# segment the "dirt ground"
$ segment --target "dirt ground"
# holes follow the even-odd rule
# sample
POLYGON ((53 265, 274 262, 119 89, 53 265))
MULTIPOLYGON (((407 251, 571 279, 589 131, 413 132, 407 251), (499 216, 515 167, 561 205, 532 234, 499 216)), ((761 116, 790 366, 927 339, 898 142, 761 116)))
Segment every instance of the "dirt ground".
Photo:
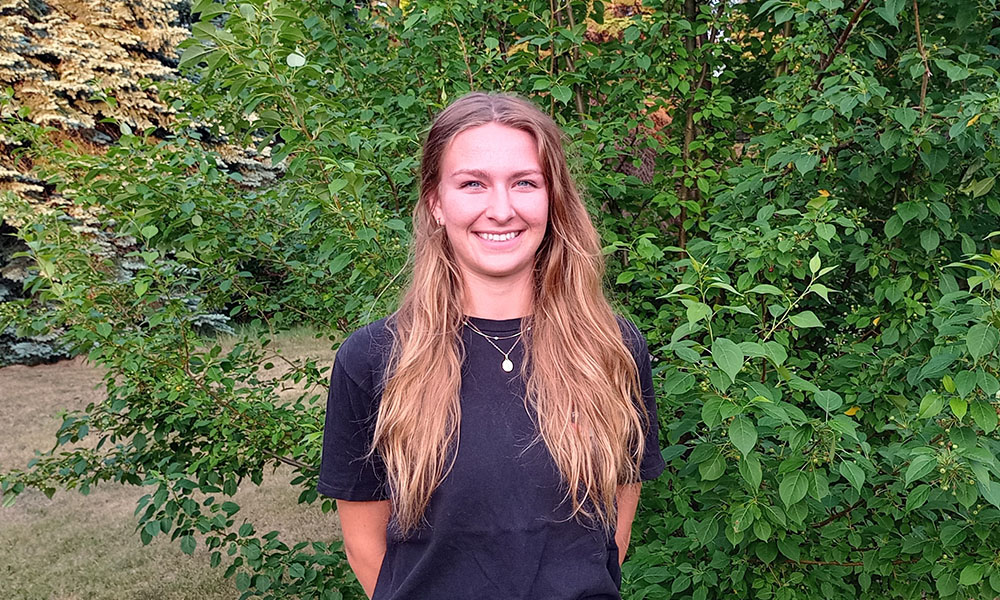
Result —
MULTIPOLYGON (((222 569, 212 569, 201 545, 191 557, 182 553, 178 545, 158 536, 149 546, 143 546, 137 534, 134 513, 137 500, 148 491, 144 488, 107 484, 93 488, 87 497, 75 491, 59 491, 51 500, 32 490, 21 495, 14 506, 0 509, 0 597, 4 599, 94 600, 185 599, 231 599, 240 596, 232 581, 222 578, 222 569)), ((101 371, 79 358, 50 365, 0 367, 0 472, 24 468, 37 450, 51 450, 60 423, 59 410, 81 409, 102 399, 101 371)), ((290 486, 291 469, 279 469, 258 487, 247 482, 234 499, 245 509, 237 515, 255 523, 259 531, 280 530, 283 539, 291 543, 307 539, 328 541, 340 536, 336 514, 322 514, 318 502, 310 506, 297 504, 300 489, 290 486)), ((296 341, 285 355, 329 356, 332 364, 332 354, 320 344, 296 341)))

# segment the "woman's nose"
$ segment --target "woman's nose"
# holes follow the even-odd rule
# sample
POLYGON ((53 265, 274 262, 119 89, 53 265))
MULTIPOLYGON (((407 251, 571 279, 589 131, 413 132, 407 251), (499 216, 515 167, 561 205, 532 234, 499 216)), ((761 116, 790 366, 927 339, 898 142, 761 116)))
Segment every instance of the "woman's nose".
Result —
POLYGON ((505 222, 509 220, 514 216, 514 212, 512 204, 509 190, 501 187, 496 187, 490 193, 486 212, 486 216, 491 219, 500 222, 505 222))

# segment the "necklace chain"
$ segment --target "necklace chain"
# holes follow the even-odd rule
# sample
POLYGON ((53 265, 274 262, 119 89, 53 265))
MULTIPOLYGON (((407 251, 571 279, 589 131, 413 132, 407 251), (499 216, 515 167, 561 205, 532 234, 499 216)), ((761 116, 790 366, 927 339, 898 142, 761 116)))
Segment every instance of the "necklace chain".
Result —
MULTIPOLYGON (((486 334, 480 330, 469 320, 465 318, 464 322, 471 330, 482 337, 499 352, 503 355, 504 358, 501 364, 501 368, 506 372, 511 372, 513 369, 513 362, 508 358, 520 341, 524 331, 520 331, 515 334, 504 336, 494 336, 486 334), (503 351, 494 341, 514 339, 518 338, 507 352, 503 351)), ((530 325, 525 331, 531 330, 530 325)))

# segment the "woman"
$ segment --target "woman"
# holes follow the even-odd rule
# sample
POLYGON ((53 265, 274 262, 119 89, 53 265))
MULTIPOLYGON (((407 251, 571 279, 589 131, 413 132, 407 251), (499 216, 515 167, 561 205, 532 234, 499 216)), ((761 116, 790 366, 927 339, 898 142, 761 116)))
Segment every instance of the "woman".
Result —
POLYGON ((318 491, 337 500, 348 561, 368 595, 378 599, 494 598, 499 599, 619 598, 620 562, 627 548, 641 480, 655 478, 665 468, 659 452, 649 359, 645 341, 632 324, 616 318, 602 292, 603 262, 599 239, 569 175, 558 126, 529 102, 509 95, 473 93, 456 100, 435 119, 423 148, 420 194, 414 215, 413 274, 397 313, 354 332, 337 352, 331 383, 318 491))

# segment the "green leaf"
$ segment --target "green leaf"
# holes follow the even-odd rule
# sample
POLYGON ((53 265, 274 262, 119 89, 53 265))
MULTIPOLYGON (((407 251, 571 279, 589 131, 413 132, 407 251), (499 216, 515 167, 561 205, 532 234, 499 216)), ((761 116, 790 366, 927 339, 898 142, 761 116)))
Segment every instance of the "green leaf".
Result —
POLYGON ((766 541, 770 538, 772 531, 772 526, 765 520, 761 519, 756 521, 753 526, 753 531, 756 538, 762 541, 766 541))
POLYGON ((936 249, 939 245, 940 241, 940 237, 937 231, 928 229, 930 230, 923 230, 920 234, 920 243, 924 250, 929 253, 936 249))
POLYGON ((958 583, 956 578, 949 572, 944 572, 937 577, 935 581, 935 586, 941 596, 938 597, 951 597, 957 590, 958 583))
POLYGON ((987 433, 991 433, 997 426, 997 414, 992 404, 977 398, 973 400, 969 408, 969 412, 975 423, 987 433))
POLYGON ((925 164, 932 175, 935 175, 944 169, 947 165, 949 161, 949 155, 947 151, 939 149, 933 149, 928 152, 920 152, 919 155, 921 159, 925 164))
POLYGON ((953 413, 958 419, 962 419, 967 414, 968 402, 961 398, 951 398, 949 403, 953 413))
POLYGON ((920 203, 913 201, 907 201, 896 206, 896 210, 897 214, 904 224, 914 219, 919 219, 922 214, 926 215, 926 208, 920 203))
POLYGON ((804 175, 813 169, 820 161, 820 156, 809 154, 799 156, 794 161, 795 166, 799 173, 804 175))
POLYGON ((817 252, 810 260, 809 265, 811 273, 815 274, 818 272, 821 266, 821 261, 820 257, 817 252))
POLYGON ((760 461, 755 453, 746 453, 740 461, 738 466, 741 477, 749 484, 751 490, 755 490, 759 488, 762 481, 762 471, 760 461))
POLYGON ((329 274, 334 275, 340 272, 352 262, 354 257, 351 252, 345 252, 338 255, 330 261, 328 268, 329 274))
POLYGON ((748 504, 743 504, 736 507, 731 516, 731 521, 732 529, 736 532, 746 531, 752 524, 754 520, 754 514, 750 505, 748 504))
POLYGON ((801 551, 798 543, 792 536, 787 538, 779 538, 777 541, 777 546, 783 555, 794 561, 798 561, 801 557, 801 551))
POLYGON ((787 358, 787 352, 784 347, 779 342, 769 341, 764 343, 765 356, 777 367, 782 365, 787 358))
POLYGON ((692 374, 674 371, 667 376, 664 386, 660 390, 665 395, 676 395, 685 393, 691 389, 694 385, 696 380, 692 374))
POLYGON ((820 390, 814 394, 814 400, 822 409, 828 413, 835 411, 843 405, 843 399, 837 392, 826 390, 820 390))
POLYGON ((914 457, 906 471, 904 477, 905 485, 909 486, 914 481, 932 472, 938 463, 936 456, 925 454, 921 454, 914 457))
POLYGON ((251 578, 249 574, 242 571, 236 574, 235 584, 238 591, 243 592, 247 591, 249 589, 251 582, 251 578))
POLYGON ((750 289, 747 293, 770 294, 779 296, 783 295, 782 291, 774 285, 766 284, 759 284, 750 289))
POLYGON ((973 180, 965 186, 959 189, 959 191, 972 195, 973 198, 981 197, 991 191, 994 186, 996 179, 996 175, 980 180, 973 180))
POLYGON ((851 485, 860 493, 865 481, 865 471, 859 466, 852 462, 845 461, 840 464, 840 472, 851 485))
POLYGON ((725 460, 721 453, 716 452, 714 456, 707 461, 703 462, 699 465, 699 473, 704 481, 712 481, 722 476, 725 472, 726 467, 725 460))
POLYGON ((966 534, 964 526, 952 524, 947 524, 942 527, 940 533, 940 539, 944 547, 956 546, 966 539, 966 534))
POLYGON ((571 88, 567 86, 558 85, 551 88, 551 95, 558 101, 567 104, 571 100, 573 93, 571 88))
POLYGON ((904 129, 910 129, 919 116, 918 111, 910 107, 898 107, 893 112, 894 119, 902 125, 904 129))
POLYGON ((944 406, 944 398, 939 394, 933 392, 929 392, 922 398, 917 416, 918 419, 931 418, 940 413, 944 406))
POLYGON ((976 387, 977 379, 977 375, 975 371, 962 371, 957 373, 954 379, 957 393, 964 398, 976 387))
POLYGON ((812 114, 812 118, 815 122, 820 123, 824 122, 831 118, 834 114, 834 110, 828 107, 817 110, 812 114))
POLYGON ((804 498, 808 492, 809 488, 808 476, 800 471, 796 471, 785 475, 779 485, 779 495, 783 503, 787 506, 791 506, 804 498))
POLYGON ((160 230, 154 225, 147 225, 142 228, 140 232, 143 237, 148 239, 154 237, 160 230))
POLYGON ((892 239, 902 231, 903 225, 902 219, 897 215, 893 215, 885 222, 884 231, 887 239, 892 239))
POLYGON ((687 307, 686 315, 689 323, 693 324, 702 319, 709 319, 713 313, 712 309, 709 305, 699 302, 689 301, 685 303, 687 307))
POLYGON ((886 54, 885 46, 879 41, 875 39, 871 39, 868 43, 868 48, 871 53, 876 56, 880 58, 885 59, 887 55, 886 54))
POLYGON ((825 223, 818 223, 815 228, 817 236, 825 241, 830 241, 836 233, 836 228, 834 225, 825 223))
POLYGON ((993 352, 1000 341, 1000 334, 992 325, 981 323, 970 328, 966 337, 966 342, 967 348, 974 362, 978 362, 979 359, 993 352))
POLYGON ((690 575, 686 575, 682 574, 674 579, 671 585, 671 594, 678 595, 689 587, 692 579, 690 575))
POLYGON ((992 397, 1000 391, 1000 380, 981 368, 977 370, 977 386, 985 393, 987 397, 992 397))
POLYGON ((930 378, 932 379, 937 378, 943 375, 947 369, 960 355, 956 353, 948 352, 943 352, 934 356, 924 364, 920 371, 919 378, 921 380, 930 378))
POLYGON ((993 481, 978 481, 977 483, 981 494, 989 503, 998 508, 1000 508, 1000 483, 993 481))
POLYGON ((196 542, 195 538, 191 535, 186 535, 181 537, 180 541, 180 545, 182 552, 189 555, 193 554, 196 546, 196 542))
POLYGON ((179 67, 183 68, 193 64, 196 65, 202 58, 211 53, 213 49, 197 43, 185 49, 180 58, 179 67))
POLYGON ((789 319, 795 326, 802 328, 824 327, 822 323, 812 311, 807 310, 791 316, 789 319))
POLYGON ((825 469, 817 468, 811 472, 811 476, 809 478, 810 488, 809 493, 817 500, 822 501, 825 497, 829 495, 829 485, 825 469))
POLYGON ((777 556, 777 546, 772 542, 759 542, 754 545, 754 551, 758 558, 764 563, 770 563, 774 561, 777 556))
POLYGON ((957 590, 958 583, 956 578, 949 572, 944 572, 937 577, 935 581, 935 586, 941 596, 938 597, 951 597, 957 590))
POLYGON ((729 378, 730 382, 735 382, 736 377, 743 365, 744 357, 742 350, 737 344, 726 338, 715 338, 715 340, 712 345, 711 354, 714 362, 729 378))
POLYGON ((718 535, 718 525, 715 514, 707 517, 696 525, 696 536, 702 545, 708 545, 718 535))
POLYGON ((960 585, 969 586, 978 584, 983 578, 983 565, 972 564, 965 567, 960 573, 959 580, 960 585))
POLYGON ((931 489, 929 485, 925 484, 921 484, 915 487, 914 487, 906 497, 905 511, 911 511, 916 510, 925 504, 928 498, 931 489))
POLYGON ((729 429, 729 437, 732 442, 740 451, 744 457, 753 449, 757 441, 757 430, 750 419, 742 415, 734 418, 729 429))

